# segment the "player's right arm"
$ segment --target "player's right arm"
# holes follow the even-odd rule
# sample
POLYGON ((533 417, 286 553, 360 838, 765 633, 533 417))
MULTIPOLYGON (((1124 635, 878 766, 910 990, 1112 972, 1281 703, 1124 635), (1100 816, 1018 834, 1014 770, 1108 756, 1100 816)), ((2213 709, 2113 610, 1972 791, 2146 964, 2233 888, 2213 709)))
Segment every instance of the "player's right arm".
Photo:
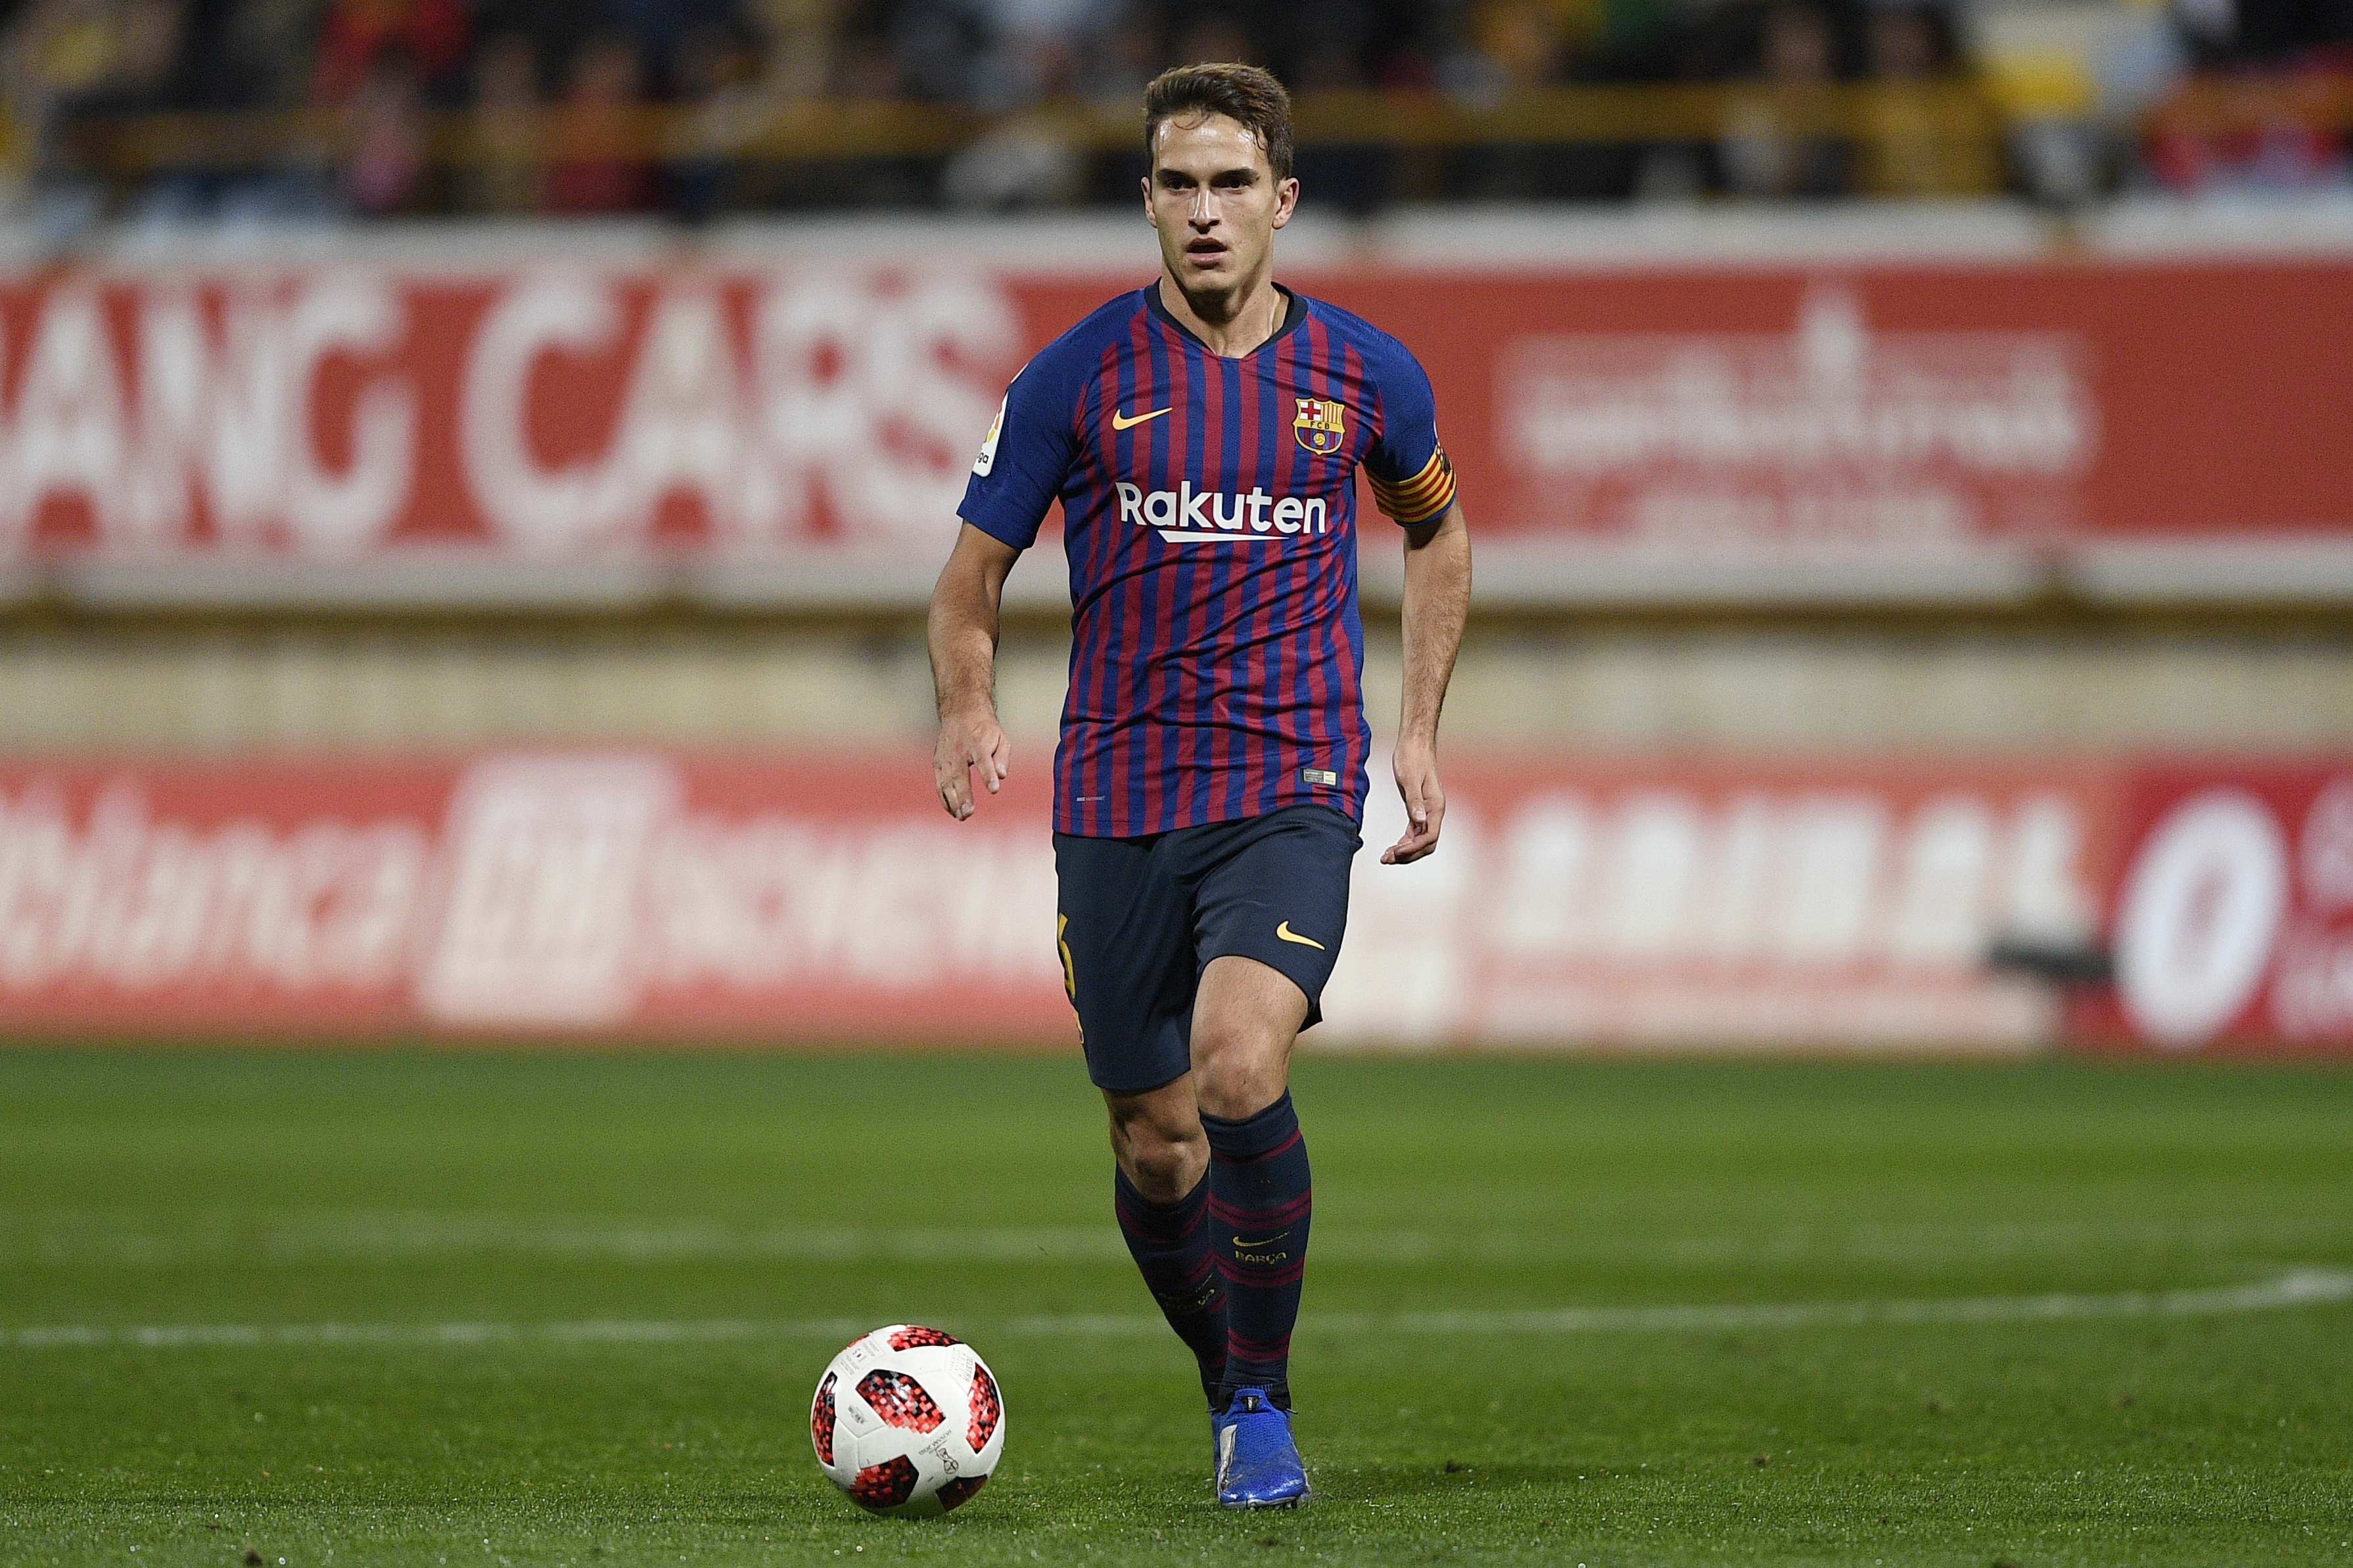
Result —
POLYGON ((1075 457, 1075 370, 1084 362, 1066 352, 1067 333, 1017 374, 976 459, 962 503, 959 533, 932 597, 927 627, 940 726, 934 754, 935 786, 944 808, 960 822, 974 814, 974 773, 990 794, 997 792, 1009 766, 1009 746, 994 707, 993 680, 1004 584, 1016 558, 1033 542, 1075 457))
POLYGON ((988 793, 997 793, 1009 768, 1010 747, 994 708, 993 682, 1003 585, 1019 551, 968 523, 964 523, 933 595, 926 626, 940 724, 934 754, 935 784, 944 808, 959 821, 968 818, 976 806, 972 781, 976 769, 988 793))

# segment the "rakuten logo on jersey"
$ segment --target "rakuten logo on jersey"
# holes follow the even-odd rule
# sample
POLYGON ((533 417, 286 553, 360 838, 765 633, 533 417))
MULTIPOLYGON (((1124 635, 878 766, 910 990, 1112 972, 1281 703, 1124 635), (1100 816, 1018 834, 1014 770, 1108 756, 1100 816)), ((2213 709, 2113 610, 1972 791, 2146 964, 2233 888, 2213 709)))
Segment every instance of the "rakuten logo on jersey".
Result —
POLYGON ((1274 497, 1259 486, 1243 494, 1195 490, 1188 480, 1182 480, 1178 490, 1144 491, 1138 484, 1117 482, 1121 521, 1152 528, 1171 543, 1251 542, 1281 535, 1329 533, 1329 508, 1324 498, 1274 497))

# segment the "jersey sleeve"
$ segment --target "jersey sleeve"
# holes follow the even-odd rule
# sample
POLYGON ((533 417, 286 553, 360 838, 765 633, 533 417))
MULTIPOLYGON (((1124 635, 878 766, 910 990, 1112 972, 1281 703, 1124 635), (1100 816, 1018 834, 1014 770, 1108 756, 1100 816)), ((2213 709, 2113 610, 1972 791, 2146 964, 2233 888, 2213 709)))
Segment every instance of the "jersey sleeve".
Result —
POLYGON ((1039 353, 1015 376, 975 462, 958 513, 963 521, 1019 551, 1031 545, 1077 455, 1076 384, 1065 369, 1060 343, 1039 353))
POLYGON ((1413 528, 1442 516, 1455 498, 1455 478, 1438 438, 1433 392, 1428 375, 1410 352, 1392 341, 1378 376, 1382 428, 1362 459, 1380 510, 1399 525, 1413 528))

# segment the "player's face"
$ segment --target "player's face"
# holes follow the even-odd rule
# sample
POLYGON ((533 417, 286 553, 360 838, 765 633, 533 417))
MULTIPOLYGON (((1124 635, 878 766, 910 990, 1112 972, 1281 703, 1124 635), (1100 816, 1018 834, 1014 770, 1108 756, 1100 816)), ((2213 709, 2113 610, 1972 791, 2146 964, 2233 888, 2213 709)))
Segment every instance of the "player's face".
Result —
POLYGON ((1275 180, 1264 149, 1250 130, 1221 113, 1165 120, 1155 135, 1154 169, 1145 183, 1147 215, 1157 232, 1166 268, 1187 295, 1227 293, 1250 285, 1267 272, 1273 232, 1287 223, 1299 194, 1296 179, 1275 180))

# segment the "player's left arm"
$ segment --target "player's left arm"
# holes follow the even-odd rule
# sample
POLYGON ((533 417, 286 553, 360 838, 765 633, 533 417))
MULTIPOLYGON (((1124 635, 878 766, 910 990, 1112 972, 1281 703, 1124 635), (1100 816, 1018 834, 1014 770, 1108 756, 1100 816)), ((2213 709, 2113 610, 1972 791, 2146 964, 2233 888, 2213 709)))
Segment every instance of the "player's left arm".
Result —
POLYGON ((1446 807, 1435 749, 1440 716, 1466 625, 1472 570, 1470 533, 1460 503, 1455 500, 1437 520, 1406 530, 1403 604, 1403 693, 1393 773, 1409 817, 1407 834, 1382 854, 1383 864, 1407 864, 1430 855, 1438 846, 1446 807))
POLYGON ((1393 768, 1409 819, 1406 834, 1382 854, 1383 864, 1411 864, 1434 851, 1442 828, 1445 803, 1437 763, 1436 742, 1440 711, 1465 627, 1472 577, 1472 554, 1468 528, 1456 496, 1454 476, 1438 438, 1434 392, 1425 370, 1402 344, 1376 333, 1366 340, 1367 360, 1377 379, 1376 435, 1363 459, 1377 504, 1405 532, 1402 705, 1393 768))

